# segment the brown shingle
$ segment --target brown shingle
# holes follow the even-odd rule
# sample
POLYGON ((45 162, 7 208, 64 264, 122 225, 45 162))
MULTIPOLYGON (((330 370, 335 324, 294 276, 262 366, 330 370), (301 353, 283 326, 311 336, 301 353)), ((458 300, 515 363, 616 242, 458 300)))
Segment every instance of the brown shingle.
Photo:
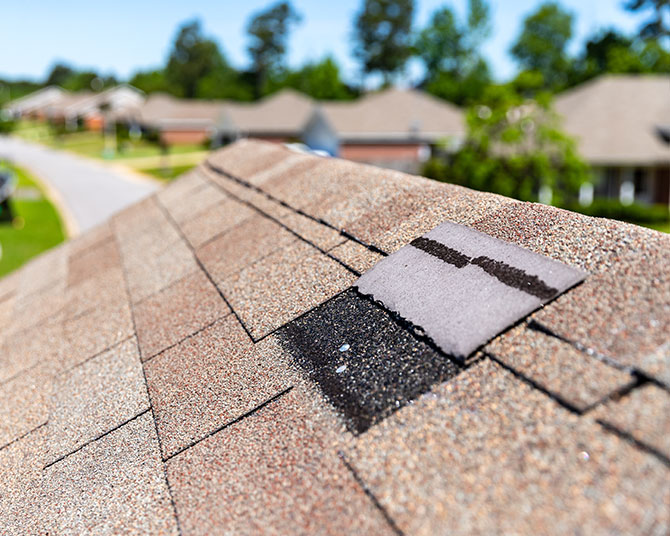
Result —
POLYGON ((254 338, 260 338, 292 319, 347 288, 355 281, 356 276, 334 261, 307 244, 297 239, 292 243, 283 249, 274 252, 236 273, 229 276, 218 284, 232 306, 254 338))
POLYGON ((134 309, 134 315, 139 343, 143 359, 149 358, 229 313, 229 309, 207 277, 200 269, 192 274, 180 280, 136 305, 134 309))
POLYGON ((117 534, 178 534, 177 528, 160 458, 158 443, 150 413, 144 413, 139 417, 46 469, 44 473, 44 499, 41 506, 44 521, 43 530, 55 534, 82 534, 86 533, 117 534))
POLYGON ((651 532, 670 523, 670 512, 667 508, 670 490, 666 484, 670 471, 663 463, 639 451, 587 418, 582 419, 568 412, 491 362, 485 360, 401 410, 356 441, 347 455, 356 470, 402 530, 408 534, 449 534, 504 533, 538 534, 651 532))
POLYGON ((46 434, 43 426, 23 438, 0 450, 0 522, 0 533, 10 536, 21 536, 29 534, 39 534, 44 531, 40 506, 42 501, 42 474, 44 441, 46 434))
POLYGON ((338 457, 332 441, 334 423, 328 414, 319 415, 309 395, 296 388, 246 419, 223 430, 169 461, 167 465, 169 479, 174 493, 177 510, 186 534, 210 534, 222 531, 245 535, 268 533, 305 535, 318 534, 393 534, 392 530, 338 457))
POLYGON ((352 268, 362 274, 383 258, 383 256, 351 240, 347 240, 346 242, 330 250, 329 253, 336 258, 352 268))
POLYGON ((58 376, 54 381, 54 392, 51 401, 48 428, 48 455, 44 461, 48 464, 80 448, 91 441, 121 424, 149 407, 136 341, 131 338, 96 357, 58 376))
MULTIPOLYGON (((62 369, 70 368, 106 350, 133 335, 134 331, 129 305, 125 304, 106 306, 96 308, 65 322, 63 327, 64 341, 62 369)), ((123 293, 123 288, 118 290, 123 293)))
POLYGON ((46 422, 48 417, 47 405, 51 390, 51 370, 46 364, 29 369, 8 381, 0 385, 0 448, 18 439, 46 422))
POLYGON ((255 214, 256 212, 242 204, 232 200, 226 200, 209 208, 184 224, 181 228, 186 238, 190 243, 193 248, 199 248, 212 239, 226 232, 255 214))
POLYGON ((152 359, 145 366, 150 395, 163 448, 163 457, 168 457, 223 425, 240 417, 260 404, 288 387, 287 373, 281 371, 287 367, 280 360, 276 344, 271 341, 254 346, 235 318, 228 317, 152 359))
POLYGON ((486 351, 492 354, 508 366, 577 409, 583 411, 596 404, 612 394, 636 382, 633 376, 604 363, 584 352, 579 351, 570 344, 522 325, 498 338, 486 347, 486 351))
POLYGON ((295 237, 290 233, 264 216, 258 214, 245 220, 230 231, 197 250, 197 255, 219 287, 232 274, 293 241, 295 237))
POLYGON ((637 440, 657 450, 670 460, 670 393, 652 384, 648 384, 617 400, 613 400, 606 405, 598 409, 596 416, 608 424, 630 435, 637 440))

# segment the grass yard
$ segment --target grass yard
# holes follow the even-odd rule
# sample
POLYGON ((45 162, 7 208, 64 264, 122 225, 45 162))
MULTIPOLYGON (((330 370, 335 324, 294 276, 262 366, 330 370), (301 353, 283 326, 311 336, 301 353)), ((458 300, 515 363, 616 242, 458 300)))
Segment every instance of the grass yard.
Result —
POLYGON ((140 171, 147 174, 151 175, 159 179, 164 180, 170 180, 188 171, 196 166, 193 165, 182 165, 180 166, 173 166, 167 169, 161 167, 157 168, 141 169, 140 171))
MULTIPOLYGON (((84 156, 122 162, 127 159, 162 156, 160 147, 156 144, 141 139, 124 141, 120 150, 111 154, 105 154, 105 140, 101 132, 89 131, 79 131, 62 134, 58 138, 52 129, 45 123, 32 120, 22 120, 17 125, 12 134, 27 140, 39 142, 52 148, 68 150, 84 156)), ((181 145, 170 147, 169 155, 178 155, 196 152, 202 152, 206 149, 201 145, 181 145)), ((115 147, 115 143, 111 144, 115 147)))
POLYGON ((644 226, 666 233, 670 233, 670 222, 665 222, 667 223, 649 224, 644 224, 644 226))
POLYGON ((17 177, 17 198, 9 200, 13 217, 12 221, 0 221, 0 277, 19 267, 31 258, 55 246, 63 241, 65 237, 63 226, 58 213, 54 207, 45 196, 40 187, 24 169, 12 167, 17 177))

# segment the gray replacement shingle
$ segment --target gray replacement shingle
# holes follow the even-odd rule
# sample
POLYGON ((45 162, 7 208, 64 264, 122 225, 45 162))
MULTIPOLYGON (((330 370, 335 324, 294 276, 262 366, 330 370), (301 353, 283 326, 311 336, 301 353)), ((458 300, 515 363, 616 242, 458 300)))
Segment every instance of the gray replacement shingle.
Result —
POLYGON ((446 222, 379 262, 356 282, 356 286, 361 293, 370 296, 411 323, 433 340, 444 352, 460 359, 465 359, 483 344, 536 309, 585 279, 588 273, 461 225, 446 222))

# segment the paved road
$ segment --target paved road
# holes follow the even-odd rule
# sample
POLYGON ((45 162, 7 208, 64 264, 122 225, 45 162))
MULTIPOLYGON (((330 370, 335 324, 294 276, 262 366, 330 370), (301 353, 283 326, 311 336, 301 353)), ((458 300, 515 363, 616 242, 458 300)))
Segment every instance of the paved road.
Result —
POLYGON ((133 173, 111 168, 66 152, 54 150, 15 138, 0 136, 0 159, 7 158, 22 167, 27 168, 58 194, 59 200, 69 214, 63 215, 73 221, 78 231, 82 232, 104 221, 112 214, 146 196, 159 187, 157 183, 142 179, 133 173))

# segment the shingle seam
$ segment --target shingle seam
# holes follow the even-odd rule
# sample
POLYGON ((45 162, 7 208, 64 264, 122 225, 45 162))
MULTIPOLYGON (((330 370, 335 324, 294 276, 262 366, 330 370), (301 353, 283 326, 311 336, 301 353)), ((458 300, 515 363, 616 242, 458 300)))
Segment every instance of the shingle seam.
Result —
POLYGON ((267 213, 252 203, 238 197, 234 194, 225 190, 225 187, 219 184, 213 183, 219 188, 235 199, 235 200, 248 206, 260 214, 286 230, 324 255, 336 262, 355 275, 360 277, 361 273, 356 270, 339 259, 330 254, 328 251, 321 248, 289 227, 280 220, 267 213))
POLYGON ((216 323, 226 318, 232 314, 232 311, 218 317, 214 320, 206 325, 187 335, 176 342, 147 357, 142 359, 142 363, 147 363, 157 357, 169 350, 175 347, 180 345, 186 341, 192 338, 211 327, 216 323))
POLYGON ((634 371, 631 375, 631 380, 627 383, 607 394, 598 400, 583 408, 583 413, 587 413, 600 406, 610 401, 619 399, 628 395, 639 388, 649 383, 647 379, 639 375, 634 371))
POLYGON ((134 306, 138 306, 142 304, 146 301, 156 297, 162 293, 167 291, 176 285, 191 277, 197 273, 197 267, 195 269, 178 278, 167 285, 157 290, 133 303, 134 306))
MULTIPOLYGON (((190 189, 182 195, 185 197, 199 193, 199 191, 211 186, 210 181, 206 178, 202 178, 203 182, 194 187, 190 189)), ((184 224, 196 218, 202 214, 210 208, 210 206, 205 206, 207 207, 197 209, 190 214, 188 218, 179 224, 184 224)), ((157 200, 162 204, 164 203, 158 195, 157 200)), ((165 205, 167 210, 170 211, 170 209, 165 205)))
POLYGON ((397 525, 391 516, 356 471, 346 458, 343 452, 338 451, 338 455, 343 464, 350 473, 358 485, 373 504, 375 508, 379 511, 393 532, 398 536, 404 536, 403 532, 397 525))
MULTIPOLYGON (((134 335, 145 387, 150 410, 158 444, 159 455, 162 460, 163 454, 163 447, 157 424, 147 380, 145 368, 141 358, 141 352, 137 335, 137 328, 134 313, 134 308, 131 299, 128 276, 123 259, 121 264, 124 280, 126 295, 130 312, 134 335)), ((182 534, 181 526, 174 497, 168 477, 166 468, 164 463, 162 463, 164 477, 168 491, 179 536, 183 535, 182 534)), ((120 254, 122 255, 120 246, 119 248, 120 254)), ((158 206, 162 206, 159 202, 158 206)), ((119 246, 117 239, 117 247, 119 246)))
POLYGON ((670 458, 665 454, 654 447, 644 442, 639 440, 629 433, 622 430, 600 418, 595 421, 606 430, 632 445, 634 447, 648 454, 653 456, 669 468, 670 468, 670 458))
POLYGON ((135 336, 135 334, 132 334, 123 339, 92 355, 79 362, 74 365, 63 370, 56 374, 56 377, 61 377, 79 367, 98 357, 107 352, 112 350, 118 346, 123 344, 135 336))
POLYGON ((1 381, 0 382, 0 387, 18 378, 24 374, 30 372, 41 364, 38 362, 31 365, 20 370, 11 376, 1 381))
POLYGON ((47 425, 49 421, 48 419, 43 422, 30 430, 15 438, 0 447, 0 451, 23 439, 34 432, 47 425))
MULTIPOLYGON (((7 336, 13 337, 20 336, 34 329, 49 323, 67 307, 68 306, 64 305, 48 316, 38 321, 34 324, 29 325, 16 330, 5 334, 7 336)), ((66 320, 60 319, 57 323, 63 324, 66 320)))
POLYGON ((527 376, 510 366, 493 354, 488 351, 484 351, 485 355, 492 361, 532 388, 542 393, 562 407, 570 412, 580 416, 584 414, 584 411, 560 395, 549 390, 538 382, 527 376))
POLYGON ((16 289, 9 291, 0 297, 0 304, 1 304, 5 301, 6 301, 15 295, 17 291, 16 292, 16 289))
POLYGON ((186 238, 181 229, 162 203, 161 203, 159 199, 157 204, 159 208, 166 216, 171 225, 175 228, 183 241, 190 250, 191 251, 196 263, 214 287, 221 298, 230 310, 246 333, 250 340, 255 343, 255 341, 251 333, 222 291, 216 283, 198 256, 195 250, 191 244, 186 238))
POLYGON ((43 471, 49 468, 68 457, 80 451, 91 444, 103 438, 142 416, 151 410, 150 406, 142 411, 110 429, 90 440, 84 443, 77 448, 59 457, 43 466, 43 471))
POLYGON ((508 364, 501 358, 497 356, 490 350, 485 350, 485 355, 493 361, 535 389, 538 390, 568 410, 579 415, 584 415, 601 405, 616 397, 622 396, 646 383, 644 380, 632 374, 629 382, 607 394, 603 396, 594 402, 583 406, 578 406, 571 402, 560 394, 528 376, 522 371, 508 364))
POLYGON ((632 374, 635 371, 633 367, 627 366, 620 363, 615 359, 600 353, 576 341, 571 340, 556 333, 548 327, 534 319, 529 319, 527 323, 529 328, 555 338, 572 346, 579 351, 606 364, 618 370, 632 374))
POLYGON ((315 222, 325 226, 339 233, 346 238, 356 242, 362 246, 374 252, 387 257, 389 253, 371 244, 367 243, 344 230, 339 228, 320 218, 315 217, 307 213, 300 209, 296 208, 266 192, 260 188, 253 185, 235 176, 216 165, 212 164, 208 161, 204 161, 204 165, 212 171, 220 175, 227 177, 240 185, 255 191, 263 195, 269 199, 315 222))
POLYGON ((92 250, 97 249, 107 244, 107 242, 114 241, 114 236, 110 234, 110 236, 102 238, 90 244, 76 252, 68 256, 68 263, 73 260, 77 260, 81 257, 90 254, 92 250))
POLYGON ((212 436, 225 429, 236 424, 246 418, 251 416, 290 392, 295 386, 289 386, 289 387, 271 397, 254 408, 230 421, 224 423, 200 438, 195 440, 171 454, 163 459, 163 462, 167 462, 212 436))

